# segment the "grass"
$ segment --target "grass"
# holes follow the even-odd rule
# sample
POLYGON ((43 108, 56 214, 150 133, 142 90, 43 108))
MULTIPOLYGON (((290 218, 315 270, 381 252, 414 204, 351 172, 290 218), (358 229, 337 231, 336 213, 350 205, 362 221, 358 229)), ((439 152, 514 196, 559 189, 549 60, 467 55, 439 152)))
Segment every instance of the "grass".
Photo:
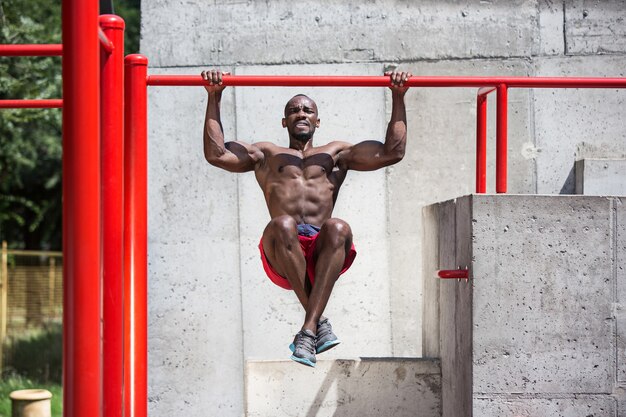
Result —
POLYGON ((60 384, 52 383, 37 383, 23 377, 15 375, 4 377, 0 381, 0 417, 11 417, 11 401, 8 395, 13 391, 23 389, 31 389, 35 388, 40 389, 46 389, 52 393, 51 405, 52 417, 62 417, 62 388, 60 384))

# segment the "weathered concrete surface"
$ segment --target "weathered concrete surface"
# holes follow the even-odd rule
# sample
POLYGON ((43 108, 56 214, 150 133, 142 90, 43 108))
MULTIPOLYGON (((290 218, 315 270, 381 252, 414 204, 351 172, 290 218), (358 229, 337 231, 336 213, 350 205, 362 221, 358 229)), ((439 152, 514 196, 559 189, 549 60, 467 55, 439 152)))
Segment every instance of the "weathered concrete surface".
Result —
POLYGON ((408 417, 439 417, 441 413, 441 382, 439 362, 435 360, 388 358, 361 358, 352 360, 348 359, 330 361, 326 360, 318 361, 316 369, 296 365, 291 361, 264 362, 248 361, 246 365, 246 382, 247 416, 252 417, 314 416, 318 417, 343 416, 352 416, 377 417, 381 416, 408 417))
POLYGON ((547 416, 552 417, 608 417, 623 416, 618 414, 616 401, 613 397, 598 395, 577 395, 576 397, 554 398, 522 398, 518 397, 486 398, 474 398, 474 416, 525 417, 547 416))
POLYGON ((142 3, 142 21, 161 22, 143 26, 143 33, 142 52, 155 58, 154 64, 158 66, 186 65, 195 66, 210 62, 215 65, 250 64, 262 63, 267 64, 372 61, 402 61, 416 59, 529 56, 540 31, 538 24, 539 12, 535 1, 525 0, 468 3, 428 1, 415 4, 398 0, 387 1, 379 0, 367 2, 326 0, 302 2, 297 5, 285 0, 266 2, 244 1, 216 1, 209 5, 201 1, 191 1, 181 4, 173 0, 159 0, 142 3), (433 39, 446 39, 441 43, 433 42, 433 39))
POLYGON ((576 186, 576 194, 615 196, 626 196, 626 159, 594 159, 588 158, 577 161, 575 166, 576 186))
MULTIPOLYGON (((537 194, 575 194, 575 179, 574 164, 576 160, 588 158, 626 158, 626 126, 621 121, 623 117, 623 109, 626 104, 626 90, 586 89, 534 89, 532 104, 534 108, 534 133, 536 140, 536 148, 533 152, 536 162, 537 194)), ((548 58, 537 60, 535 71, 536 76, 551 76, 555 75, 574 76, 624 77, 624 56, 602 56, 598 57, 548 58)))
MULTIPOLYGON (((204 415, 241 415, 243 411, 243 379, 241 297, 238 258, 239 242, 238 231, 237 177, 215 170, 209 174, 202 153, 202 126, 197 114, 203 112, 205 93, 199 89, 154 89, 149 91, 149 188, 148 250, 149 276, 149 411, 161 415, 177 415, 183 410, 203 410, 204 415), (231 348, 224 348, 225 340, 231 348)), ((223 101, 225 126, 232 125, 233 96, 227 93, 223 101)))
POLYGON ((428 207, 426 220, 439 225, 440 269, 451 269, 451 260, 463 267, 463 245, 471 245, 470 281, 443 280, 439 285, 443 415, 467 415, 457 395, 473 393, 471 408, 475 416, 589 416, 612 416, 625 414, 623 390, 624 317, 621 297, 625 289, 622 257, 626 247, 625 217, 621 199, 600 197, 493 195, 473 195, 428 207), (461 379, 468 362, 472 366, 469 380, 461 379), (447 398, 453 399, 450 412, 446 414, 447 398), (457 373, 448 375, 447 367, 451 368, 456 364, 457 373), (463 230, 471 220, 471 237, 463 230), (456 396, 447 396, 446 392, 457 392, 456 396))
MULTIPOLYGON (((236 72, 379 74, 392 63, 419 75, 625 76, 623 6, 621 1, 502 1, 468 3, 432 1, 309 2, 216 0, 212 2, 159 0, 142 2, 142 51, 150 58, 150 73, 198 74, 202 68, 217 66, 236 72)), ((251 175, 232 175, 208 166, 202 159, 201 135, 205 96, 201 88, 150 88, 150 258, 150 413, 167 416, 184 408, 191 415, 240 416, 243 409, 243 361, 247 358, 285 358, 286 347, 301 318, 300 306, 292 295, 272 286, 261 271, 256 246, 268 214, 251 175), (225 354, 215 344, 218 338, 233 344, 225 354)), ((345 344, 328 354, 332 357, 371 355, 419 356, 422 351, 421 292, 420 274, 433 260, 421 258, 421 207, 473 191, 474 184, 475 89, 413 89, 407 95, 409 130, 407 157, 385 172, 350 174, 335 212, 352 223, 359 253, 355 267, 341 279, 327 311, 345 344)), ((517 193, 573 193, 573 168, 576 158, 625 158, 624 92, 608 90, 509 90, 509 191, 517 193)), ((385 128, 389 96, 381 89, 306 90, 322 104, 320 140, 381 138, 385 128), (346 117, 358 120, 358 129, 345 122, 346 117)), ((270 88, 247 92, 243 89, 226 89, 222 114, 227 136, 248 140, 283 140, 284 133, 274 118, 291 90, 270 88)), ((489 96, 489 190, 493 190, 495 97, 489 96)), ((424 353, 439 352, 438 338, 424 353)))
POLYGON ((608 393, 612 391, 615 360, 613 303, 615 280, 613 273, 613 261, 610 199, 586 197, 492 196, 474 196, 473 215, 474 296, 473 301, 474 393, 608 393))
POLYGON ((626 9, 622 0, 610 0, 596 1, 574 0, 576 1, 564 1, 565 21, 566 55, 575 55, 622 53, 626 50, 626 27, 624 23, 626 16, 626 9))

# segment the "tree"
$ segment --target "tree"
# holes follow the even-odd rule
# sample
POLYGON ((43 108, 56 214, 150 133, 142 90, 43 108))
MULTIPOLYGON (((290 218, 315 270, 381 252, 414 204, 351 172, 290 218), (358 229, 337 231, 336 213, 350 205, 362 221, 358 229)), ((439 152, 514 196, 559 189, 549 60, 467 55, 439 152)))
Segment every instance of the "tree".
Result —
MULTIPOLYGON (((62 112, 57 109, 0 110, 0 240, 7 240, 11 247, 34 249, 61 249, 61 158, 62 154, 61 137, 62 112)), ((61 43, 61 10, 60 1, 25 0, 0 0, 0 44, 46 43, 61 43)), ((59 57, 5 58, 0 61, 0 99, 19 98, 57 98, 62 97, 61 61, 59 57)), ((126 20, 126 53, 138 52, 139 34, 139 0, 116 1, 116 12, 126 20)))

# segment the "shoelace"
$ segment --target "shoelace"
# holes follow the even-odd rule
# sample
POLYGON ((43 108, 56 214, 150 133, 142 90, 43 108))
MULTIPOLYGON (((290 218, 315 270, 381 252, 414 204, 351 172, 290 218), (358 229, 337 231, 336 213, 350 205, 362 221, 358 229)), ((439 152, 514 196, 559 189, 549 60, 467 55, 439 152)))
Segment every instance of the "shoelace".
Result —
POLYGON ((317 338, 320 339, 324 338, 326 336, 332 332, 332 327, 329 322, 326 320, 324 321, 319 323, 317 329, 317 338))
POLYGON ((295 342, 294 343, 296 350, 300 348, 304 349, 310 353, 315 354, 315 348, 316 338, 307 334, 302 331, 297 333, 295 342))

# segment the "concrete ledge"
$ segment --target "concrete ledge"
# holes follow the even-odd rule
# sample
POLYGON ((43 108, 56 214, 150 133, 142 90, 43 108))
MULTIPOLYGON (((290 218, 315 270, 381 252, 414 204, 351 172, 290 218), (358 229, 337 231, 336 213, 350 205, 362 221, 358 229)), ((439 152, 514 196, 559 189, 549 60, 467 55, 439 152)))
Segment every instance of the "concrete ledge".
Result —
POLYGON ((313 416, 317 417, 332 416, 389 416, 400 417, 407 416, 433 417, 441 415, 441 382, 439 361, 432 359, 402 358, 357 358, 359 359, 319 360, 315 369, 299 365, 291 361, 248 361, 245 368, 246 396, 246 415, 250 417, 281 416, 313 416))
POLYGON ((626 195, 626 159, 613 159, 603 158, 593 159, 589 158, 580 160, 575 162, 576 194, 615 196, 622 196, 626 195))

